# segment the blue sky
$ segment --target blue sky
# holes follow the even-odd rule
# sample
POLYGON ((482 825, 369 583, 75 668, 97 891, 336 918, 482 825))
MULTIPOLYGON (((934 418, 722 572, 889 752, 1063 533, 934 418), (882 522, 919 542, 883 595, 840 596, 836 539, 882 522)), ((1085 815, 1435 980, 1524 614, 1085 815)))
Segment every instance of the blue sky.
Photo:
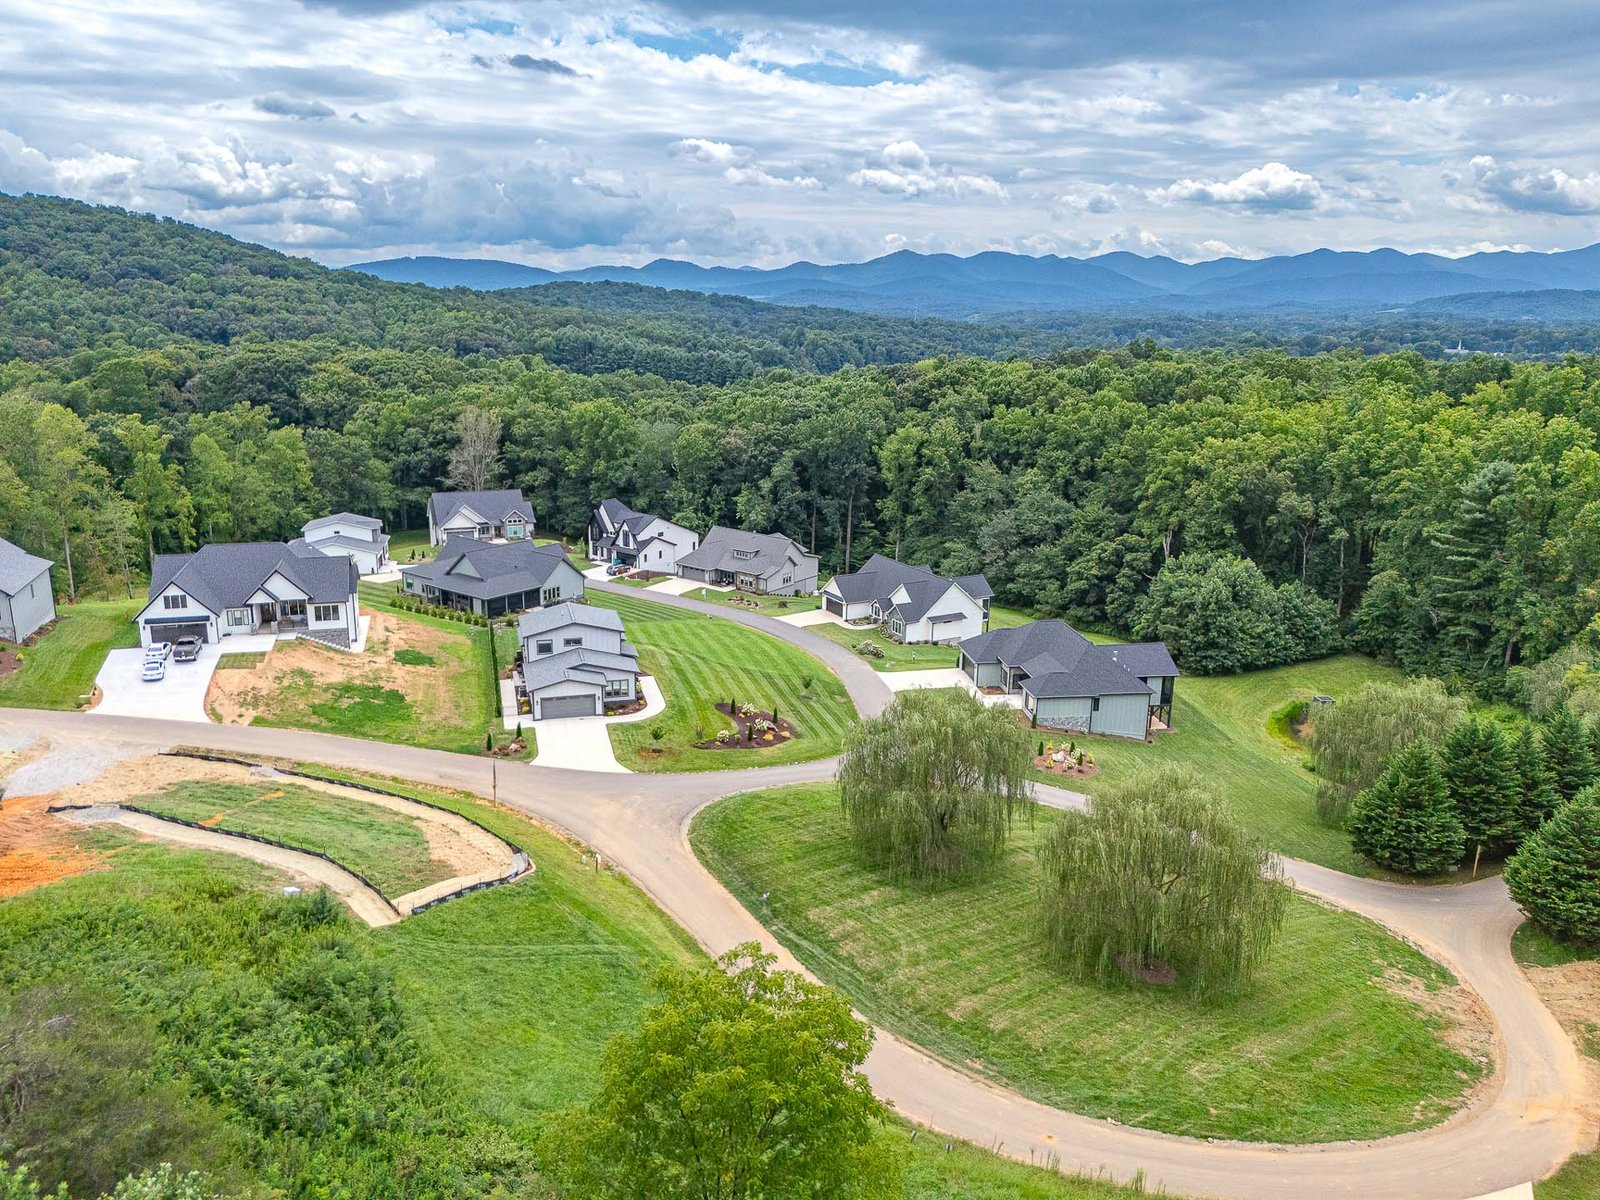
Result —
POLYGON ((367 0, 0 0, 0 191, 55 193, 179 217, 334 264, 412 252, 490 256, 559 267, 670 256, 731 265, 860 259, 898 249, 1084 254, 1123 249, 1188 259, 1386 245, 1453 254, 1484 248, 1564 249, 1600 242, 1600 25, 1590 4, 1562 0, 1210 2, 988 0, 984 5, 869 0, 483 3, 367 0))

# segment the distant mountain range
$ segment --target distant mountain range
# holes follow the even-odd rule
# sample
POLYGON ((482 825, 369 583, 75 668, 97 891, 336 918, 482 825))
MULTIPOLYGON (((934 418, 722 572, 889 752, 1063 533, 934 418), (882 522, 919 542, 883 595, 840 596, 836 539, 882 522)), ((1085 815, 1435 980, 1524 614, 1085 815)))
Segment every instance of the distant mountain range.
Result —
POLYGON ((883 314, 978 318, 1111 308, 1199 312, 1233 312, 1290 307, 1349 312, 1475 295, 1600 290, 1600 246, 1565 252, 1485 252, 1456 259, 1384 249, 1362 252, 1320 251, 1255 260, 1227 258, 1192 264, 1123 252, 1080 258, 988 252, 967 257, 902 251, 861 263, 826 265, 800 262, 776 269, 704 267, 685 261, 659 259, 641 267, 601 266, 562 272, 496 260, 415 256, 356 264, 350 268, 393 281, 488 290, 536 286, 556 281, 611 281, 740 296, 788 305, 818 305, 883 314))

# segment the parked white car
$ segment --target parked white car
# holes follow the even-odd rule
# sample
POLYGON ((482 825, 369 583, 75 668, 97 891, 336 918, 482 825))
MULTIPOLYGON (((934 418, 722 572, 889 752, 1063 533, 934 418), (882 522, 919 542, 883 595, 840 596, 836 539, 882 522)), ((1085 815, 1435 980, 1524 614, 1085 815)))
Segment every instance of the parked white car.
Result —
POLYGON ((143 665, 141 676, 142 682, 158 682, 164 679, 166 671, 166 663, 164 657, 148 658, 143 665))
POLYGON ((161 641, 152 643, 145 649, 145 662, 160 662, 164 663, 171 653, 173 648, 172 643, 161 641))

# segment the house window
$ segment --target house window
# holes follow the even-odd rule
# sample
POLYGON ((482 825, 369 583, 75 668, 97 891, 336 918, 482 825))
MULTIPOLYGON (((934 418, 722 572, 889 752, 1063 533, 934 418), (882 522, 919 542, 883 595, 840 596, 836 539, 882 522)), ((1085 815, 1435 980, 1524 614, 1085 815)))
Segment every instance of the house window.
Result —
POLYGON ((553 652, 553 639, 539 639, 535 645, 535 651, 536 655, 545 655, 553 652))
POLYGON ((1099 711, 1100 705, 1100 697, 1091 697, 1091 711, 1095 712, 1099 711))
POLYGON ((318 604, 313 606, 313 615, 315 620, 319 622, 333 622, 341 619, 341 610, 339 605, 333 604, 318 604))
POLYGON ((477 527, 477 532, 476 536, 481 539, 486 539, 492 536, 493 530, 490 525, 482 524, 477 527))
POLYGON ((563 644, 564 648, 577 647, 581 647, 583 644, 582 636, 576 637, 567 637, 563 639, 563 644))
POLYGON ((559 586, 544 588, 541 593, 541 604, 547 606, 558 601, 561 595, 559 586))
POLYGON ((168 594, 163 597, 164 607, 167 610, 183 610, 188 608, 188 596, 181 594, 168 594))
POLYGON ((230 609, 227 615, 229 627, 239 627, 247 625, 248 621, 248 611, 240 609, 230 609))
POLYGON ((741 550, 738 549, 734 550, 734 557, 742 559, 750 559, 756 557, 756 552, 752 550, 741 550))
POLYGON ((609 697, 630 696, 633 690, 631 681, 627 679, 608 679, 605 684, 605 694, 609 697))

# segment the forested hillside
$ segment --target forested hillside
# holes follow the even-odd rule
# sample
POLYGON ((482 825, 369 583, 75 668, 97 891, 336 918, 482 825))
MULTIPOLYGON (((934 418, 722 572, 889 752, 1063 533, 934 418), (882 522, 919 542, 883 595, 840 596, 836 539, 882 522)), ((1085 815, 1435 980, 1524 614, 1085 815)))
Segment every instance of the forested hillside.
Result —
MULTIPOLYGON (((1402 662, 1492 685, 1509 665, 1545 657, 1581 631, 1600 605, 1600 359, 1524 365, 1482 356, 1439 362, 1401 355, 1170 352, 1144 341, 1115 352, 1080 351, 1025 362, 956 357, 822 373, 807 347, 808 370, 773 369, 713 384, 634 373, 575 373, 529 351, 573 326, 561 308, 400 287, 293 261, 182 226, 54 201, 8 201, 1 291, 8 361, 0 366, 0 531, 64 564, 69 544, 77 583, 134 577, 148 555, 214 539, 292 537, 309 516, 346 507, 412 526, 448 468, 461 413, 480 408, 500 418, 503 480, 528 491, 543 529, 576 536, 595 502, 611 494, 701 528, 718 521, 785 531, 821 552, 827 570, 879 550, 956 572, 986 571, 1002 601, 1121 630, 1158 622, 1139 603, 1171 558, 1161 594, 1201 620, 1259 622, 1251 636, 1267 642, 1275 624, 1317 627, 1303 654, 1346 640, 1402 662), (1198 555, 1246 556, 1279 591, 1271 602, 1228 562, 1198 555)), ((581 335, 602 346, 633 344, 635 323, 659 321, 663 354, 699 335, 710 354, 756 363, 772 331, 716 299, 649 293, 656 314, 587 312, 581 335)), ((800 324, 803 347, 835 332, 800 324)))

